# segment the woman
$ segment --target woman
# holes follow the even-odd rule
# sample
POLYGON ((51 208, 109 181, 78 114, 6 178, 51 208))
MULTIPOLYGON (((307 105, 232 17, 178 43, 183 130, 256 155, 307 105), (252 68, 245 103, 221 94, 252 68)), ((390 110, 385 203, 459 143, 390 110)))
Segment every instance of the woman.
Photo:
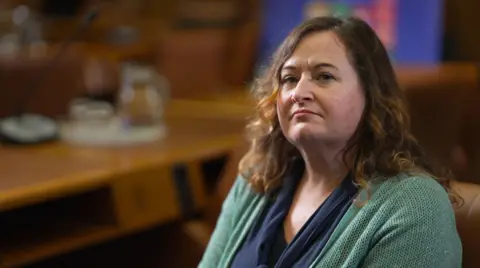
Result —
POLYGON ((426 161, 422 150, 411 133, 404 95, 398 84, 386 50, 372 29, 364 22, 355 18, 322 17, 306 21, 291 33, 275 54, 272 66, 258 85, 255 92, 258 98, 258 115, 250 125, 251 147, 240 163, 240 175, 225 201, 216 228, 199 267, 417 267, 461 267, 461 244, 456 228, 452 204, 455 200, 446 178, 436 173, 426 161))

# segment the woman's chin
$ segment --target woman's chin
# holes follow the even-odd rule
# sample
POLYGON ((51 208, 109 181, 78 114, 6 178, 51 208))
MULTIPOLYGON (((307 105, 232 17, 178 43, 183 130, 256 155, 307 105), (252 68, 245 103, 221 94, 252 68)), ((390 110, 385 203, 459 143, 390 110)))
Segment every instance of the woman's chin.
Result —
POLYGON ((302 126, 302 127, 297 126, 289 130, 289 135, 288 135, 290 140, 295 143, 301 143, 310 141, 315 140, 320 140, 325 136, 325 132, 322 131, 317 128, 314 129, 310 127, 306 126, 302 126))

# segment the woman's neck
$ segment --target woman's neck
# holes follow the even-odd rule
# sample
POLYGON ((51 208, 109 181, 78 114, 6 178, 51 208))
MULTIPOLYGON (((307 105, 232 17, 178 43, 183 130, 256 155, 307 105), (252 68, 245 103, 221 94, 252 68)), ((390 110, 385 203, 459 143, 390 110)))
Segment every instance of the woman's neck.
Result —
POLYGON ((326 190, 336 188, 343 180, 347 175, 350 170, 350 163, 348 154, 344 162, 342 149, 330 150, 322 149, 324 150, 306 150, 300 151, 305 164, 305 171, 304 175, 305 183, 313 187, 320 187, 326 190))

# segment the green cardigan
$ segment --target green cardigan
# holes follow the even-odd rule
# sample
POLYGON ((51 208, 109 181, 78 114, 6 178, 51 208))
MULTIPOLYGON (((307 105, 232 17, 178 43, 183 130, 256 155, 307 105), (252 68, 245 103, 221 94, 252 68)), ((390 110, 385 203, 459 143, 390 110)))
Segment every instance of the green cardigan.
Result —
MULTIPOLYGON (((413 268, 447 268, 461 267, 462 247, 456 228, 454 213, 446 192, 441 185, 431 178, 415 176, 410 178, 403 174, 370 187, 370 199, 364 206, 352 205, 337 226, 323 250, 318 255, 311 267, 332 268, 349 267, 382 268, 386 267, 413 268)), ((259 214, 266 204, 266 197, 252 191, 244 179, 239 176, 223 204, 222 211, 213 234, 201 261, 198 267, 205 268, 218 268, 229 267, 259 214)), ((362 191, 356 200, 366 200, 366 191, 362 191)))

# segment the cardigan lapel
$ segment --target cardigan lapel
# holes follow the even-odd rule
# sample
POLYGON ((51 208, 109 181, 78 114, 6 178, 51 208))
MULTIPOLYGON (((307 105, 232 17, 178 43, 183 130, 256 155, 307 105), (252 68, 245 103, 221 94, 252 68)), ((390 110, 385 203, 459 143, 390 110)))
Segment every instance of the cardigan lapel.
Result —
POLYGON ((226 252, 229 252, 229 254, 225 255, 220 262, 219 267, 223 267, 225 268, 230 267, 232 262, 238 251, 244 242, 250 230, 258 217, 263 210, 267 203, 267 196, 256 195, 250 204, 245 211, 242 211, 242 214, 235 224, 235 226, 230 238, 226 247, 226 252))
MULTIPOLYGON (((361 209, 357 203, 356 205, 354 201, 340 221, 325 246, 319 254, 315 259, 309 268, 322 267, 319 265, 323 257, 326 253, 338 239, 339 237, 348 226, 358 213, 361 209)), ((356 199, 359 203, 364 204, 370 200, 375 193, 384 183, 372 183, 369 189, 364 189, 359 192, 356 199)))

